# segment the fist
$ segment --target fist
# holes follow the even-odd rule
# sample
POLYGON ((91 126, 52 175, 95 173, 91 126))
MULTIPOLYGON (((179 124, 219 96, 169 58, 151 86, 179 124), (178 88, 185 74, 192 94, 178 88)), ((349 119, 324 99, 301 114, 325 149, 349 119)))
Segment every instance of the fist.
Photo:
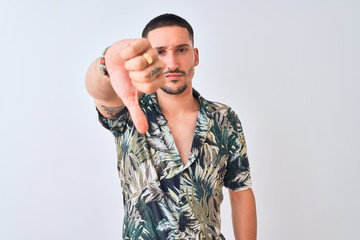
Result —
POLYGON ((165 84, 165 77, 163 73, 164 64, 158 57, 157 51, 153 49, 147 39, 135 39, 133 40, 122 40, 112 45, 107 51, 105 57, 106 67, 110 77, 110 81, 115 92, 120 97, 124 104, 128 109, 133 122, 135 126, 140 133, 145 133, 148 128, 147 120, 139 105, 138 99, 141 93, 150 93, 154 92, 165 84))
POLYGON ((152 48, 148 40, 146 39, 137 39, 131 41, 129 45, 121 54, 122 59, 125 61, 125 69, 129 71, 129 76, 132 82, 132 85, 141 92, 150 93, 154 92, 165 84, 165 77, 163 71, 165 64, 158 58, 158 54, 156 50, 152 48))

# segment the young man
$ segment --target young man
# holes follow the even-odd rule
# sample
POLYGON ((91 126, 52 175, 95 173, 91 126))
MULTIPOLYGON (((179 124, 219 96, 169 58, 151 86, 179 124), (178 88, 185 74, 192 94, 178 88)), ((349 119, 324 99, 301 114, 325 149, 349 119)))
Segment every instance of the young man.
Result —
POLYGON ((244 136, 240 122, 233 110, 226 105, 205 100, 192 87, 192 80, 195 66, 199 63, 199 51, 194 47, 193 30, 187 21, 173 14, 164 14, 150 21, 144 30, 142 39, 126 40, 119 41, 108 48, 104 58, 96 60, 89 68, 86 78, 86 85, 89 92, 94 98, 99 114, 99 119, 103 126, 111 131, 115 137, 118 157, 118 166, 123 195, 125 213, 123 231, 123 239, 225 239, 220 231, 220 205, 223 199, 222 186, 228 187, 231 201, 233 225, 235 238, 245 240, 256 239, 256 215, 254 195, 251 189, 251 180, 244 136))

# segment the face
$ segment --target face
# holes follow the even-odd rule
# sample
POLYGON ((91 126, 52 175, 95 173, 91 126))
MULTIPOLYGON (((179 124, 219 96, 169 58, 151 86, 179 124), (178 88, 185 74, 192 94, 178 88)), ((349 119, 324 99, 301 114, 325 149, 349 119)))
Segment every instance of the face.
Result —
POLYGON ((183 27, 175 26, 156 28, 148 33, 148 39, 154 49, 158 50, 159 57, 165 64, 164 74, 167 80, 165 85, 160 89, 169 94, 180 94, 190 87, 192 86, 192 80, 194 73, 194 67, 198 65, 199 59, 198 50, 193 48, 192 40, 191 40, 187 29, 183 27))

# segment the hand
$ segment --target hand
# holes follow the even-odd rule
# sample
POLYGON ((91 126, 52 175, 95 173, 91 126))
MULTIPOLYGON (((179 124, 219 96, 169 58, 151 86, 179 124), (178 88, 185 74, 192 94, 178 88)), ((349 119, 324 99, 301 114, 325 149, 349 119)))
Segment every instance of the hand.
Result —
POLYGON ((134 40, 122 40, 112 45, 107 51, 105 57, 106 67, 110 77, 110 81, 115 92, 120 97, 124 104, 128 108, 131 117, 136 128, 142 134, 148 130, 147 120, 141 108, 140 108, 138 100, 141 92, 148 93, 152 93, 165 84, 165 78, 163 74, 164 64, 158 57, 157 51, 153 49, 147 39, 136 39, 134 40), (146 53, 151 56, 153 62, 149 65, 143 54, 146 53))

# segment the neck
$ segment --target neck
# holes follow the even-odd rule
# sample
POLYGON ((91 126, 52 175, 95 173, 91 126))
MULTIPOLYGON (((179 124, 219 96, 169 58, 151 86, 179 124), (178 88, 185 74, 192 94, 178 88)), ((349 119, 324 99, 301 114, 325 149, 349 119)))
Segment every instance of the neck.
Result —
POLYGON ((193 97, 192 87, 190 83, 187 88, 183 93, 174 95, 168 94, 164 92, 160 89, 157 92, 157 96, 161 110, 164 115, 168 115, 169 114, 174 115, 183 114, 189 112, 198 111, 199 103, 197 99, 193 97))

